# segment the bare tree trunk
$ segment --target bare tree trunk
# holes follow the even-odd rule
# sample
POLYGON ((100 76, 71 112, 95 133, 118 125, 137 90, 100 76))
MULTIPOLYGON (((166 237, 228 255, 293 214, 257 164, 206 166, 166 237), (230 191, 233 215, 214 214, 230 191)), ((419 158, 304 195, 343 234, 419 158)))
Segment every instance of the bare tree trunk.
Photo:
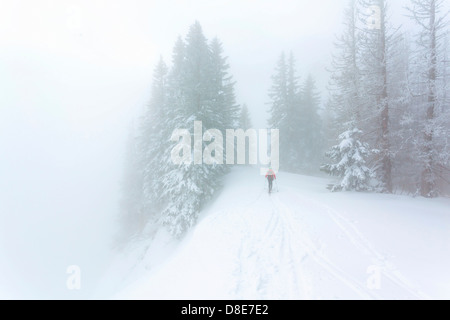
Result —
POLYGON ((350 17, 351 21, 351 60, 353 69, 352 76, 353 96, 354 110, 352 110, 355 114, 356 124, 357 128, 361 129, 361 112, 359 88, 360 84, 359 85, 358 73, 359 67, 358 69, 357 44, 358 46, 357 39, 357 23, 356 0, 352 0, 350 5, 351 15, 350 17))
POLYGON ((436 30, 436 0, 431 0, 429 28, 430 32, 430 53, 431 55, 428 68, 428 104, 426 116, 426 125, 424 137, 425 141, 424 153, 426 158, 425 167, 422 174, 421 191, 421 195, 425 197, 435 197, 435 180, 433 174, 434 161, 432 144, 433 142, 433 130, 432 126, 435 115, 436 95, 437 61, 436 30))
POLYGON ((389 135, 389 107, 387 85, 388 87, 387 74, 387 47, 386 43, 387 39, 386 23, 385 0, 379 0, 379 4, 381 12, 380 17, 381 19, 380 24, 381 28, 380 33, 381 71, 382 83, 382 88, 380 97, 381 107, 381 141, 382 163, 382 177, 386 193, 392 193, 393 189, 392 184, 392 168, 389 135))

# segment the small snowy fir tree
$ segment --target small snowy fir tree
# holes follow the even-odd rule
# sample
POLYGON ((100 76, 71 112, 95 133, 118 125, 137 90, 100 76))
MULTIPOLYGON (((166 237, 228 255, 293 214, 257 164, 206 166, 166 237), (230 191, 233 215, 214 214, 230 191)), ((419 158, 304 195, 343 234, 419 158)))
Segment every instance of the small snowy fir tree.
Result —
POLYGON ((336 163, 332 164, 329 164, 322 166, 322 171, 340 178, 339 182, 329 186, 330 190, 334 192, 339 191, 368 191, 372 189, 370 185, 371 179, 374 175, 373 171, 366 166, 366 160, 370 153, 368 145, 360 141, 359 136, 362 132, 356 128, 350 129, 339 136, 340 143, 332 148, 326 155, 336 163))
POLYGON ((269 96, 271 100, 269 109, 270 117, 268 120, 268 126, 271 128, 280 130, 280 137, 284 137, 280 141, 280 153, 282 156, 280 166, 283 170, 292 171, 293 158, 295 159, 291 145, 291 141, 293 141, 290 123, 292 118, 290 101, 294 101, 294 97, 291 96, 289 78, 289 69, 284 52, 283 52, 278 60, 274 75, 272 77, 272 86, 269 92, 269 96))
POLYGON ((168 134, 164 129, 166 125, 165 119, 167 118, 167 81, 168 67, 161 57, 154 71, 153 79, 152 94, 150 102, 141 122, 139 142, 140 153, 140 163, 143 170, 142 174, 143 183, 142 187, 143 191, 142 207, 147 221, 152 218, 156 218, 160 196, 156 191, 160 189, 159 178, 159 163, 161 163, 165 140, 164 136, 168 134))
POLYGON ((366 162, 371 153, 368 144, 362 139, 363 133, 359 128, 367 124, 361 120, 364 107, 363 94, 361 86, 361 74, 359 57, 360 39, 357 26, 358 16, 357 0, 349 0, 345 13, 344 31, 335 44, 337 52, 333 56, 331 73, 329 109, 335 118, 330 122, 334 130, 329 131, 333 134, 329 144, 334 145, 326 155, 332 160, 331 164, 324 165, 321 169, 329 174, 340 178, 339 182, 329 187, 333 191, 360 191, 371 190, 370 181, 374 174, 372 170, 367 167, 366 162), (343 132, 336 140, 334 135, 343 132))

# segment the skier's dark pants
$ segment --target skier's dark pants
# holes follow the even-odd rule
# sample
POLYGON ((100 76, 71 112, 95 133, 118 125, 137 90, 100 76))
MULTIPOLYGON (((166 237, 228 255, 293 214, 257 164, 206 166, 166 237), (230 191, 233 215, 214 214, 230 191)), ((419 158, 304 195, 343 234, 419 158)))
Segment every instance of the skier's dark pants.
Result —
POLYGON ((269 187, 269 192, 273 191, 272 190, 273 181, 273 177, 268 177, 269 187))

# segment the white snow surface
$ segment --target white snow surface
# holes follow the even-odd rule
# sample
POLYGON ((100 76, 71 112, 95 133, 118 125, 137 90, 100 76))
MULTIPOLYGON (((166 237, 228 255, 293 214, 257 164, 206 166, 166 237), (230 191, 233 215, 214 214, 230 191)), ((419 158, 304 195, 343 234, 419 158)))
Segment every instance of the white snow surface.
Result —
POLYGON ((138 242, 117 258, 104 282, 109 284, 114 299, 326 299, 450 299, 450 199, 427 199, 404 196, 357 193, 331 193, 324 188, 330 179, 287 174, 280 172, 278 176, 279 192, 268 196, 263 179, 254 168, 237 168, 227 177, 224 190, 203 212, 196 227, 180 242, 171 241, 166 234, 158 234, 155 239, 138 242))

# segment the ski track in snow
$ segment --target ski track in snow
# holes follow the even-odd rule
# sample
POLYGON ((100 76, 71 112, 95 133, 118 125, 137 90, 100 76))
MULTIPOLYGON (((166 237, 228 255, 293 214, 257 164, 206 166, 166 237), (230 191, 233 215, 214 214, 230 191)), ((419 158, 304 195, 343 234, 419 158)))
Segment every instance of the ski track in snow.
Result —
POLYGON ((358 282, 350 276, 346 274, 322 255, 320 249, 320 240, 313 242, 311 237, 303 227, 304 225, 304 220, 303 223, 293 223, 295 218, 291 210, 278 199, 275 201, 279 207, 282 208, 283 215, 289 214, 289 219, 285 226, 291 230, 293 230, 293 226, 295 225, 297 231, 290 231, 295 232, 299 234, 298 245, 303 248, 311 259, 320 267, 337 279, 344 285, 348 287, 355 292, 358 296, 366 298, 373 298, 372 296, 368 295, 358 282))
MULTIPOLYGON (((248 206, 254 206, 260 201, 258 208, 266 207, 260 211, 257 209, 247 210, 237 215, 241 221, 242 231, 242 236, 237 259, 236 284, 235 294, 240 298, 244 298, 256 291, 258 299, 313 299, 322 298, 318 293, 314 293, 314 273, 321 273, 323 277, 328 275, 337 280, 343 285, 349 288, 360 299, 381 299, 380 295, 374 290, 369 290, 364 282, 360 281, 331 261, 321 251, 321 240, 315 235, 311 234, 306 226, 306 222, 298 212, 294 212, 280 197, 289 197, 290 193, 283 194, 275 193, 270 196, 263 192, 258 195, 257 200, 251 202, 248 206), (272 296, 271 292, 280 292, 280 290, 270 290, 278 284, 284 286, 283 296, 272 296), (266 219, 264 227, 254 227, 257 218, 266 219), (314 272, 304 264, 308 260, 313 260, 314 272), (257 280, 252 283, 250 279, 255 279, 255 275, 257 280), (262 213, 268 213, 268 217, 262 213)), ((302 202, 306 208, 314 207, 316 212, 326 212, 334 223, 345 235, 352 245, 360 251, 362 255, 368 256, 372 263, 380 268, 383 275, 401 288, 413 298, 428 299, 429 297, 419 289, 409 280, 369 242, 351 221, 347 219, 337 211, 326 205, 295 193, 296 200, 302 202)))
POLYGON ((286 224, 275 204, 265 208, 266 215, 262 215, 258 209, 247 210, 244 214, 238 215, 240 222, 242 236, 236 261, 236 286, 235 293, 239 299, 255 293, 258 299, 286 299, 297 297, 308 299, 312 298, 310 290, 311 286, 307 281, 302 270, 302 260, 308 257, 306 253, 292 247, 294 243, 290 229, 286 228, 286 224), (255 224, 254 220, 259 218, 261 223, 255 224), (273 297, 273 293, 278 294, 273 297))
MULTIPOLYGON (((248 171, 248 182, 235 188, 228 188, 223 196, 209 209, 185 243, 184 249, 160 269, 160 273, 149 274, 150 279, 145 285, 144 296, 157 297, 161 287, 169 293, 164 297, 189 298, 180 294, 180 288, 190 295, 189 286, 194 282, 197 286, 195 298, 209 298, 213 297, 239 299, 375 299, 397 297, 415 299, 430 299, 428 295, 402 273, 358 228, 348 215, 333 208, 326 202, 316 200, 314 193, 301 191, 291 186, 280 184, 282 192, 270 195, 248 171), (388 291, 370 290, 366 282, 369 276, 365 269, 371 265, 379 267, 388 291), (201 264, 206 273, 192 274, 192 270, 198 269, 201 264), (175 273, 176 277, 172 288, 167 284, 175 273), (213 255, 205 261, 205 252, 213 255)), ((138 291, 135 286, 128 293, 138 291)))
MULTIPOLYGON (((411 295, 414 299, 430 299, 430 297, 423 292, 400 272, 392 262, 388 261, 386 257, 378 251, 375 248, 370 242, 357 228, 353 223, 337 211, 326 205, 300 195, 299 197, 304 201, 312 204, 318 208, 323 208, 328 214, 333 221, 347 237, 351 243, 363 253, 371 258, 374 265, 380 267, 383 275, 402 288, 411 295)), ((376 298, 380 297, 374 296, 376 298)))
POLYGON ((365 299, 379 298, 376 294, 370 292, 359 282, 323 256, 320 251, 321 245, 319 239, 312 241, 315 237, 309 233, 305 227, 305 221, 280 200, 279 194, 268 195, 264 193, 258 195, 257 200, 251 202, 248 206, 254 208, 235 214, 228 212, 228 216, 221 215, 221 219, 233 220, 237 218, 240 222, 241 241, 236 259, 236 269, 234 273, 236 280, 235 297, 243 299, 249 296, 258 299, 316 299, 321 297, 318 293, 314 293, 314 275, 318 269, 336 279, 355 293, 357 297, 365 299), (314 272, 311 271, 311 267, 307 268, 304 263, 312 259, 314 272), (258 220, 262 223, 254 223, 258 220))

